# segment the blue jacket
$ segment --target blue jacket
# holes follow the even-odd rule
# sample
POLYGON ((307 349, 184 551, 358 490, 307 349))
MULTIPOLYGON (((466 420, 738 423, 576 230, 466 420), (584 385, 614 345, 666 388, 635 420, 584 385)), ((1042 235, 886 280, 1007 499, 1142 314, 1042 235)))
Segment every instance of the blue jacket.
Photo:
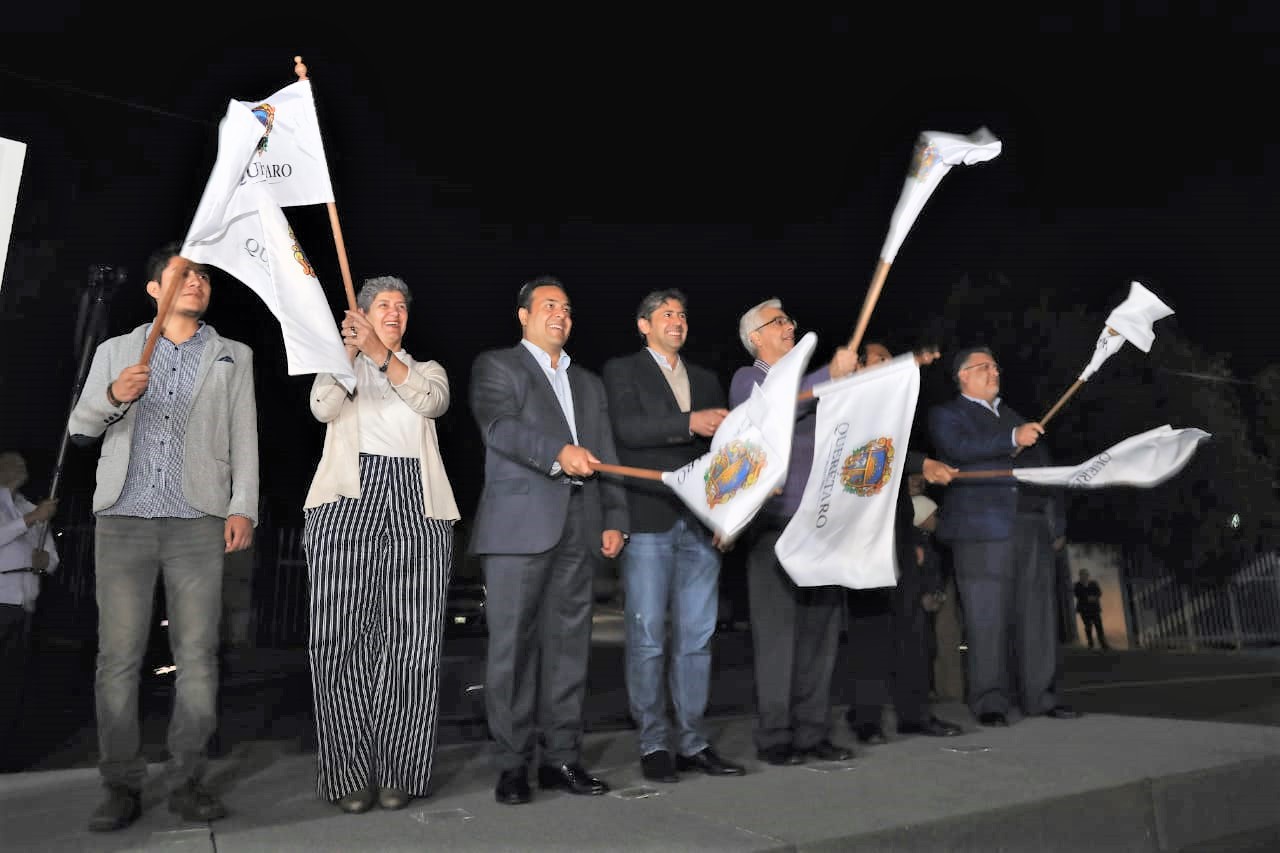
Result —
MULTIPOLYGON (((1012 436, 1015 429, 1027 420, 1007 405, 999 405, 999 417, 985 407, 962 396, 956 396, 952 401, 931 407, 928 419, 930 437, 939 459, 964 471, 1010 469, 1014 466, 1013 454, 1015 446, 1012 436)), ((1001 540, 1012 537, 1018 504, 1018 488, 1014 479, 1006 478, 956 479, 946 488, 939 516, 938 537, 946 542, 959 541, 1001 540)))

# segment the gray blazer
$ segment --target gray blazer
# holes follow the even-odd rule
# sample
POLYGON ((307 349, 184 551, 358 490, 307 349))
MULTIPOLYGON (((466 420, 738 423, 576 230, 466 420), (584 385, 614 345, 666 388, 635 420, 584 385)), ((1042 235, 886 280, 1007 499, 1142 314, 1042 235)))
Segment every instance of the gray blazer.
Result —
MULTIPOLYGON (((560 450, 574 439, 552 388, 537 361, 521 343, 512 348, 482 353, 476 360, 471 373, 470 404, 486 448, 483 489, 469 545, 473 554, 537 554, 553 548, 562 536, 571 492, 566 477, 549 474, 560 450)), ((580 445, 592 451, 601 462, 618 464, 603 384, 597 375, 571 362, 568 372, 580 445)), ((602 478, 599 474, 585 481, 584 508, 588 545, 598 558, 598 540, 604 530, 629 531, 625 491, 617 478, 602 478)))
MULTIPOLYGON (((183 462, 183 495, 193 508, 210 516, 242 515, 257 523, 259 496, 258 438, 251 349, 242 343, 220 337, 211 326, 206 325, 207 340, 197 374, 186 431, 183 462)), ((128 469, 135 418, 130 403, 117 408, 107 400, 106 388, 122 370, 139 360, 151 324, 143 324, 127 334, 108 339, 97 348, 85 384, 67 424, 72 441, 83 446, 102 436, 93 504, 94 513, 109 508, 119 499, 128 469)))

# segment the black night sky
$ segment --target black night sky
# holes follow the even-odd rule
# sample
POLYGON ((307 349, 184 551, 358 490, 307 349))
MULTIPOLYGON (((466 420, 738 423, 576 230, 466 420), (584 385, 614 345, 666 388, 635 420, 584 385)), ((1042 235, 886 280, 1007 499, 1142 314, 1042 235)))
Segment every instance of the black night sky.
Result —
MULTIPOLYGON (((122 265, 131 275, 112 303, 112 335, 147 320, 140 269, 149 250, 185 233, 216 154, 216 126, 229 98, 260 98, 293 81, 292 55, 301 53, 310 70, 353 275, 399 274, 415 291, 406 346, 418 358, 437 358, 451 374, 455 405, 441 423, 441 442, 465 517, 475 502, 482 455, 465 398, 470 362, 480 350, 517 341, 514 294, 525 279, 544 272, 563 278, 577 309, 570 354, 591 369, 636 345, 632 308, 648 289, 677 285, 691 297, 690 358, 715 367, 725 381, 746 357, 736 339, 736 318, 746 307, 775 294, 820 340, 817 359, 849 338, 918 134, 927 129, 966 133, 986 124, 1005 145, 996 161, 952 170, 923 210, 890 272, 869 331, 909 345, 961 277, 1044 291, 1058 310, 1107 313, 1139 279, 1174 307, 1180 332, 1246 379, 1274 360, 1280 146, 1271 132, 1280 49, 1273 23, 1245 7, 1205 4, 1175 17, 1158 3, 1121 20, 1110 13, 1008 18, 987 36, 914 44, 911 29, 865 28, 861 19, 795 14, 784 19, 682 26, 676 39, 659 22, 598 22, 590 37, 524 32, 522 22, 489 21, 485 30, 426 30, 414 49, 277 47, 125 50, 113 45, 67 55, 41 37, 0 54, 0 136, 27 142, 28 150, 0 301, 1 444, 27 449, 36 474, 53 463, 75 376, 73 316, 91 264, 122 265)), ((225 275, 217 279, 208 322, 257 351, 265 503, 278 518, 296 517, 324 435, 305 407, 311 377, 287 377, 277 326, 253 293, 225 275)), ((338 310, 345 303, 326 212, 322 207, 286 211, 338 310)), ((71 491, 91 488, 91 453, 72 450, 65 475, 71 491)), ((61 23, 82 33, 95 22, 81 15, 61 23)), ((1053 401, 1036 399, 1019 406, 1028 416, 1053 401)))

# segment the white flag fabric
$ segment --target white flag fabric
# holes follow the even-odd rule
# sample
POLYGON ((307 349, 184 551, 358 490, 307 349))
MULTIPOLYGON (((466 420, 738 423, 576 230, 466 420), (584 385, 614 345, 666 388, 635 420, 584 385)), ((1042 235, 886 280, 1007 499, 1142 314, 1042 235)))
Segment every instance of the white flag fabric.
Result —
POLYGON ((800 506, 775 544, 775 554, 797 586, 839 585, 855 589, 895 586, 897 577, 894 537, 896 508, 920 384, 919 368, 912 354, 905 354, 881 365, 814 389, 819 398, 814 459, 800 506))
POLYGON ((880 253, 880 260, 885 263, 892 263, 906 236, 926 202, 951 167, 959 164, 970 165, 991 160, 1000 154, 1003 144, 985 126, 968 135, 960 135, 936 131, 923 131, 916 144, 910 167, 899 200, 891 216, 889 229, 880 253))
POLYGON ((257 208, 232 219, 212 239, 185 243, 181 255, 196 262, 214 265, 240 280, 257 294, 280 323, 284 343, 289 374, 332 373, 350 393, 355 388, 355 375, 319 280, 296 239, 280 207, 259 188, 251 188, 244 195, 257 201, 257 208))
POLYGON ((1154 340, 1153 323, 1158 320, 1173 314, 1173 310, 1139 282, 1132 280, 1129 297, 1108 316, 1105 327, 1098 340, 1093 357, 1079 377, 1079 381, 1088 381, 1106 359, 1123 347, 1126 340, 1145 352, 1149 352, 1154 340))
POLYGON ((1074 488, 1096 488, 1114 486, 1154 487, 1166 481, 1181 471, 1189 461, 1200 443, 1211 438, 1211 434, 1196 428, 1174 429, 1167 424, 1128 438, 1078 466, 1014 468, 1013 475, 1018 480, 1041 485, 1074 488))
POLYGON ((788 467, 796 416, 797 396, 800 383, 817 341, 816 335, 810 331, 787 354, 771 367, 763 383, 753 386, 750 397, 730 411, 713 436, 709 452, 675 471, 663 473, 662 479, 706 525, 727 541, 736 537, 755 516, 775 490, 784 482, 788 467))
POLYGON ((231 100, 219 127, 218 155, 203 196, 186 238, 188 242, 211 239, 234 217, 257 210, 257 197, 248 189, 261 188, 281 207, 330 203, 334 198, 309 81, 300 80, 261 100, 231 100))
POLYGON ((3 279, 19 187, 27 147, 25 143, 0 137, 0 284, 3 279))

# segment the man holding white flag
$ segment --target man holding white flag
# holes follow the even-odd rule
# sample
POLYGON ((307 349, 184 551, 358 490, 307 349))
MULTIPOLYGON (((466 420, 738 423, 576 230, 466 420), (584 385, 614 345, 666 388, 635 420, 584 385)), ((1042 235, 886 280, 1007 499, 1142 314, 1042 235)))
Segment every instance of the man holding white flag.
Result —
MULTIPOLYGON (((1065 719, 1079 714, 1058 703, 1054 687, 1058 666, 1054 552, 1064 546, 1065 513, 1055 495, 1013 485, 1007 477, 955 478, 945 494, 937 536, 952 548, 957 587, 963 608, 967 655, 968 704, 981 725, 1004 726, 1015 700, 1026 714, 1065 719), (1016 662, 1017 672, 1010 672, 1010 661, 1016 662)), ((932 442, 942 460, 965 471, 998 471, 1045 461, 1044 449, 1036 445, 1044 431, 1042 424, 1027 421, 1000 398, 1000 368, 988 347, 972 347, 956 353, 952 373, 961 393, 953 400, 930 408, 928 425, 932 442), (1014 460, 1010 458, 1018 448, 1029 449, 1014 460)))
MULTIPOLYGON (((830 741, 830 686, 837 648, 845 590, 837 586, 799 587, 785 572, 773 548, 798 506, 807 481, 815 445, 816 403, 807 400, 797 408, 792 397, 788 405, 771 407, 770 416, 795 419, 788 464, 780 493, 767 502, 749 529, 750 547, 746 563, 759 721, 754 736, 759 758, 775 765, 798 764, 811 757, 830 762, 851 759, 853 752, 830 741)), ((755 363, 738 369, 732 378, 729 399, 731 407, 742 406, 795 346, 796 322, 785 313, 779 300, 771 299, 752 307, 739 320, 739 337, 755 363)), ((804 377, 801 386, 807 390, 820 383, 852 373, 857 367, 856 352, 846 347, 837 351, 830 364, 804 377)))

